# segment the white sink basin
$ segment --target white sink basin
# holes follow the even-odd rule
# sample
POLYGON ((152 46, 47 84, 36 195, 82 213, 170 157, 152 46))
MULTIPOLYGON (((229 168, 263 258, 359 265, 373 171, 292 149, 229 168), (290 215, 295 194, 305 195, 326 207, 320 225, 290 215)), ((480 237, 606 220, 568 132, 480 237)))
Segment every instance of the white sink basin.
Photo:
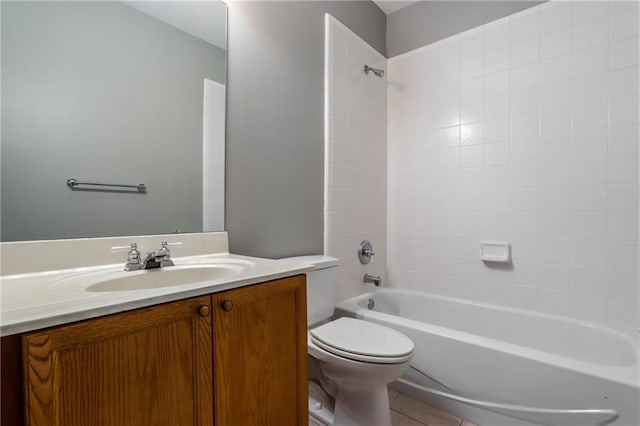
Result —
POLYGON ((207 282, 222 281, 247 270, 254 266, 253 262, 236 260, 232 262, 226 260, 207 263, 198 263, 137 271, 124 271, 120 269, 111 269, 72 274, 50 283, 55 286, 71 286, 83 291, 94 292, 114 292, 123 291, 146 290, 207 282))

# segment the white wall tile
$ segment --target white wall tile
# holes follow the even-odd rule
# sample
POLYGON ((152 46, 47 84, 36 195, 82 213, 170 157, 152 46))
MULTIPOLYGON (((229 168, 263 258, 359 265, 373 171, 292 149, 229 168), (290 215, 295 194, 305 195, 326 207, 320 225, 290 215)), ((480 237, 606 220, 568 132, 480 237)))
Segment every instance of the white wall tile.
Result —
POLYGON ((572 20, 574 26, 583 22, 590 21, 608 15, 608 2, 604 1, 579 1, 572 1, 572 13, 573 11, 572 20))
POLYGON ((572 59, 572 69, 574 78, 587 75, 598 72, 604 71, 608 68, 609 50, 607 45, 601 46, 573 52, 572 59))
POLYGON ((539 274, 538 279, 539 287, 549 289, 556 290, 569 291, 571 286, 570 269, 566 263, 562 264, 543 264, 545 263, 539 265, 539 274))
POLYGON ((484 121, 484 142, 487 143, 503 141, 509 139, 510 129, 510 122, 508 117, 504 117, 484 121))
POLYGON ((607 154, 608 146, 608 128, 599 128, 601 129, 577 130, 573 132, 573 157, 593 156, 601 157, 607 154))
POLYGON ((484 48, 484 27, 479 28, 474 30, 469 31, 465 36, 460 39, 460 51, 461 57, 467 56, 471 56, 482 55, 484 48))
POLYGON ((635 319, 637 322, 638 312, 638 306, 637 301, 613 298, 607 298, 606 310, 607 320, 611 322, 633 323, 635 319))
POLYGON ((572 2, 568 1, 556 1, 554 2, 550 2, 543 4, 540 8, 540 33, 545 34, 565 28, 570 27, 572 23, 572 2))
POLYGON ((632 155, 613 155, 608 157, 608 183, 637 183, 638 179, 638 157, 636 153, 632 155))
POLYGON ((637 125, 639 121, 639 100, 638 96, 627 96, 629 97, 624 97, 612 99, 609 104, 609 122, 611 126, 637 125))
POLYGON ((608 210, 612 212, 638 212, 638 183, 633 183, 631 184, 612 184, 608 185, 608 210))
MULTIPOLYGON (((541 61, 540 66, 540 81, 543 86, 551 83, 556 83, 562 81, 571 79, 572 60, 572 56, 568 55, 563 55, 547 60, 541 61)), ((601 69, 607 68, 605 67, 601 69)))
POLYGON ((500 49, 498 50, 493 50, 485 52, 484 57, 484 69, 480 71, 482 71, 486 74, 491 74, 509 68, 510 59, 509 50, 507 49, 500 49))
POLYGON ((638 22, 638 16, 637 9, 634 14, 633 11, 626 10, 621 12, 610 14, 610 37, 612 41, 616 41, 622 39, 638 35, 638 31, 639 27, 638 22))
POLYGON ((540 106, 542 110, 547 110, 556 109, 562 107, 571 105, 572 85, 570 80, 557 82, 544 85, 541 89, 541 93, 540 106))
POLYGON ((568 265, 570 252, 570 239, 553 239, 539 238, 538 255, 538 261, 544 263, 551 263, 568 265))
POLYGON ((387 104, 387 88, 384 81, 367 78, 359 69, 362 63, 371 63, 387 69, 385 59, 358 37, 332 18, 329 18, 329 37, 333 41, 328 47, 328 67, 333 77, 327 80, 325 114, 328 118, 325 130, 325 146, 330 150, 325 157, 327 174, 325 192, 325 253, 340 258, 339 274, 340 283, 339 298, 354 296, 367 290, 360 281, 357 258, 353 254, 357 243, 363 239, 371 239, 381 256, 372 273, 386 275, 387 176, 386 171, 388 142, 404 169, 417 169, 417 156, 408 156, 406 152, 419 146, 419 127, 416 120, 409 120, 405 117, 414 114, 419 105, 419 97, 410 91, 421 88, 421 80, 412 76, 395 66, 390 74, 412 78, 405 92, 391 92, 394 97, 387 106, 391 113, 387 116, 386 108, 378 107, 387 104), (368 165, 374 165, 380 171, 372 172, 368 165), (362 117, 369 117, 368 126, 362 121, 362 117), (405 116, 401 121, 387 118, 405 116), (343 76, 358 76, 348 79, 343 76))
POLYGON ((639 54, 638 49, 638 38, 635 37, 615 41, 611 44, 610 55, 610 68, 615 69, 638 65, 638 58, 639 54))
POLYGON ((576 318, 588 321, 603 322, 606 317, 606 305, 605 300, 601 297, 593 295, 576 293, 571 300, 571 308, 572 316, 576 318))
MULTIPOLYGON (((549 186, 542 188, 540 194, 541 202, 540 206, 541 212, 567 212, 571 211, 571 190, 568 185, 562 186, 559 185, 555 186, 549 186)), ((541 177, 540 180, 544 181, 546 179, 541 177)), ((560 164, 558 162, 551 164, 560 164)))
POLYGON ((634 0, 610 0, 609 5, 609 13, 614 14, 619 13, 623 11, 627 11, 629 13, 638 13, 638 3, 634 0))
POLYGON ((540 94, 539 96, 540 89, 537 87, 533 87, 528 89, 516 91, 512 91, 510 95, 510 111, 511 115, 519 115, 529 113, 538 112, 540 99, 540 94))
POLYGON ((482 166, 482 145, 471 145, 469 146, 463 146, 460 151, 461 155, 461 159, 460 163, 462 168, 477 167, 482 166))
POLYGON ((545 162, 557 160, 568 160, 571 156, 571 139, 569 134, 554 134, 552 135, 542 137, 540 143, 540 157, 541 161, 545 162))
POLYGON ((638 214, 635 212, 626 213, 620 212, 611 212, 608 217, 609 221, 608 228, 608 240, 629 241, 636 241, 638 232, 638 214))
POLYGON ((485 120, 489 120, 497 118, 509 116, 510 108, 509 95, 505 93, 502 95, 485 98, 483 102, 483 114, 482 118, 485 120))
POLYGON ((531 139, 527 139, 511 140, 511 163, 514 164, 536 162, 539 157, 539 143, 537 138, 533 138, 531 139))
POLYGON ((639 77, 640 75, 637 66, 636 66, 613 70, 609 73, 610 77, 609 84, 609 94, 610 98, 625 97, 632 95, 637 95, 639 92, 639 77))
POLYGON ((578 185, 571 188, 571 208, 577 212, 592 212, 607 211, 607 185, 578 185))
POLYGON ((609 127, 608 149, 609 153, 614 155, 617 154, 626 154, 637 153, 640 140, 638 126, 628 125, 626 126, 609 127))
POLYGON ((608 96, 608 73, 604 72, 600 72, 583 77, 577 78, 573 80, 572 93, 573 103, 576 104, 586 103, 602 101, 606 101, 608 96))
POLYGON ((460 144, 460 126, 453 126, 440 129, 439 136, 439 149, 449 149, 458 147, 460 144))
POLYGON ((607 237, 607 213, 574 213, 572 216, 572 238, 584 240, 605 240, 607 237))
POLYGON ((500 95, 509 92, 509 81, 510 75, 509 71, 503 71, 492 74, 484 75, 484 97, 490 97, 500 95))
POLYGON ((599 46, 608 43, 609 35, 609 15, 605 15, 593 20, 573 26, 572 48, 575 50, 579 50, 599 46))
POLYGON ((483 77, 479 77, 464 81, 461 84, 461 99, 464 101, 480 99, 483 97, 483 77))
POLYGON ((526 40, 539 37, 539 13, 538 8, 530 8, 523 11, 512 16, 510 24, 511 26, 511 43, 516 44, 526 40))
POLYGON ((461 77, 463 81, 470 79, 475 77, 482 76, 483 72, 483 56, 481 53, 472 56, 470 55, 463 55, 461 58, 461 77))
POLYGON ((571 231, 572 217, 570 213, 554 213, 544 212, 540 214, 540 236, 547 238, 571 238, 571 231))
POLYGON ((575 185, 590 185, 605 184, 607 181, 607 164, 598 157, 586 157, 582 158, 574 158, 571 167, 571 183, 575 185))
POLYGON ((513 188, 509 193, 510 211, 517 212, 537 212, 540 206, 539 193, 539 188, 513 188))
POLYGON ((619 241, 609 241, 607 245, 607 264, 610 268, 635 270, 637 269, 638 249, 637 242, 619 241))
POLYGON ((570 28, 566 28, 558 31, 543 35, 540 39, 540 60, 546 60, 558 56, 569 54, 572 48, 572 33, 570 28))
POLYGON ((539 67, 537 62, 511 69, 511 90, 514 91, 522 90, 538 86, 539 80, 539 67))
POLYGON ((460 126, 460 144, 464 146, 465 145, 471 145, 478 144, 482 143, 483 139, 483 122, 475 122, 477 123, 464 124, 460 126))
POLYGON ((599 295, 605 296, 607 278, 606 277, 607 270, 603 268, 583 267, 575 266, 571 268, 571 284, 573 291, 579 293, 599 295))
POLYGON ((541 116, 541 121, 540 130, 542 136, 557 134, 570 134, 572 126, 571 108, 557 108, 557 109, 542 111, 541 116))
POLYGON ((484 166, 492 166, 508 164, 509 162, 509 141, 503 142, 491 143, 487 144, 486 142, 483 146, 484 148, 483 158, 484 158, 483 162, 484 166))
POLYGON ((579 240, 573 239, 571 246, 571 264, 575 266, 592 267, 605 267, 607 263, 607 246, 605 241, 597 241, 579 240))
MULTIPOLYGON (((551 1, 437 44, 405 57, 389 59, 389 74, 407 89, 402 92, 388 88, 389 197, 388 212, 389 269, 394 286, 427 290, 458 297, 522 307, 604 323, 627 330, 638 328, 638 266, 639 146, 638 2, 551 1), (515 267, 512 271, 492 270, 477 262, 477 244, 482 238, 510 240, 515 267), (434 50, 444 57, 434 59, 434 50)), ((328 220, 341 230, 380 227, 380 216, 364 218, 364 228, 343 219, 341 209, 328 220)), ((333 184, 346 187, 352 179, 357 187, 356 167, 342 164, 346 169, 337 168, 333 184)), ((354 161, 360 156, 337 144, 337 157, 354 161)), ((369 205, 352 193, 352 201, 344 193, 343 205, 369 205)))
POLYGON ((636 270, 608 269, 607 272, 607 295, 608 297, 632 300, 638 299, 638 271, 636 270))
POLYGON ((538 291, 538 307, 537 309, 543 312, 555 315, 570 316, 570 292, 544 289, 540 288, 538 291))
POLYGON ((533 38, 511 45, 510 58, 510 64, 511 68, 515 68, 527 64, 538 61, 540 57, 539 39, 533 38))
POLYGON ((509 47, 510 39, 510 28, 508 19, 503 19, 494 23, 486 25, 484 28, 484 44, 485 52, 507 48, 509 47))
POLYGON ((538 163, 529 163, 513 165, 510 168, 510 172, 511 186, 515 188, 528 187, 533 187, 537 186, 539 182, 538 163))
POLYGON ((540 130, 540 119, 538 113, 531 113, 511 117, 511 137, 515 139, 535 138, 539 136, 540 130))

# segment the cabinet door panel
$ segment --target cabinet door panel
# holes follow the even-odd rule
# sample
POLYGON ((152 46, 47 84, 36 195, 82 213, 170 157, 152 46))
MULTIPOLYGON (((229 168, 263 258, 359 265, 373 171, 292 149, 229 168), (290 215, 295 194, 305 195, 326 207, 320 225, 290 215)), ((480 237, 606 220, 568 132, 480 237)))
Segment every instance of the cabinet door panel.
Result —
POLYGON ((269 426, 303 425, 308 423, 307 394, 307 365, 305 276, 298 276, 255 286, 246 287, 213 295, 214 317, 214 383, 216 426, 269 426))
POLYGON ((23 339, 27 425, 85 426, 200 425, 211 425, 213 417, 211 376, 212 372, 211 315, 205 309, 206 315, 199 315, 199 307, 210 306, 211 298, 206 296, 95 319, 25 335, 23 339))

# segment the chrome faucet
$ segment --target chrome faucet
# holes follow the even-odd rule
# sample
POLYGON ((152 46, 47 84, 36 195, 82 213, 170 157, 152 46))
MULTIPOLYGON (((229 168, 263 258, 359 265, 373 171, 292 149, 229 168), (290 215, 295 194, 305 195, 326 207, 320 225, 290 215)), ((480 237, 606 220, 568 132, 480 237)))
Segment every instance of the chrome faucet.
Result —
POLYGON ((372 283, 377 287, 379 287, 381 284, 381 278, 380 276, 376 276, 370 275, 365 273, 363 277, 363 282, 366 283, 372 283))
POLYGON ((129 249, 127 261, 124 267, 124 271, 133 271, 145 269, 153 269, 170 266, 174 266, 172 259, 171 261, 169 246, 180 246, 184 244, 180 242, 170 244, 166 241, 163 241, 160 249, 149 253, 143 261, 141 257, 141 254, 138 250, 136 243, 132 243, 128 246, 116 246, 111 248, 112 252, 122 251, 128 249, 129 249))
MULTIPOLYGON (((141 256, 140 252, 137 249, 137 243, 131 243, 129 252, 128 253, 128 258, 124 268, 125 271, 131 271, 138 270, 142 269, 141 256)), ((122 249, 125 247, 115 247, 111 250, 115 249, 117 250, 122 249)))
POLYGON ((161 249, 148 253, 147 257, 142 261, 140 269, 153 269, 170 266, 174 266, 174 264, 170 257, 170 252, 167 241, 163 241, 161 244, 161 249))

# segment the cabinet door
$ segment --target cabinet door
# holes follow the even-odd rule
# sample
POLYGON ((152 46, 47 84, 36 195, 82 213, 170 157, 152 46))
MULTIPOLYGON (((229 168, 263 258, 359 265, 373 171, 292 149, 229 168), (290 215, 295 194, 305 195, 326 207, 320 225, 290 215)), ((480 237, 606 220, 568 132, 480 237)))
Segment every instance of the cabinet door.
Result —
POLYGON ((27 334, 23 337, 26 425, 84 426, 211 425, 213 421, 212 386, 212 355, 210 295, 104 317, 27 334))
POLYGON ((287 426, 308 425, 307 377, 307 333, 305 276, 294 277, 214 294, 214 387, 216 426, 287 426))

